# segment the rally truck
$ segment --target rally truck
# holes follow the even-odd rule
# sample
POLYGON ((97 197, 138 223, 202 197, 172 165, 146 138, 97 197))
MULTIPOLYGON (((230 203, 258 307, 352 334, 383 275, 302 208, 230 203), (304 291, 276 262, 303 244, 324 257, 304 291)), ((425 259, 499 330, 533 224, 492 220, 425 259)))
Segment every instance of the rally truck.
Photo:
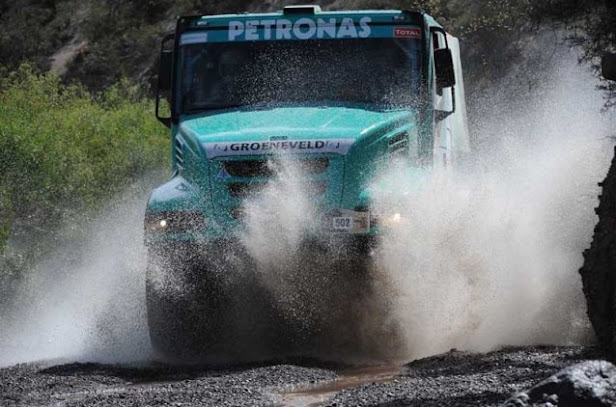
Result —
POLYGON ((243 318, 239 313, 222 317, 222 309, 229 309, 229 296, 253 296, 251 292, 238 292, 224 280, 240 252, 236 236, 245 226, 245 202, 277 176, 271 162, 298 164, 302 186, 318 210, 320 228, 309 237, 313 243, 321 240, 366 257, 384 229, 402 220, 393 207, 390 214, 374 210, 371 184, 384 169, 393 168, 410 173, 409 182, 433 171, 452 169, 469 149, 459 44, 434 18, 418 10, 322 11, 319 6, 289 6, 276 13, 191 16, 179 17, 175 31, 162 40, 155 116, 171 130, 172 178, 151 192, 145 214, 145 239, 148 256, 146 291, 149 329, 153 347, 164 354, 181 354, 186 350, 215 351, 218 342, 230 340, 221 336, 219 328, 234 318, 243 318))

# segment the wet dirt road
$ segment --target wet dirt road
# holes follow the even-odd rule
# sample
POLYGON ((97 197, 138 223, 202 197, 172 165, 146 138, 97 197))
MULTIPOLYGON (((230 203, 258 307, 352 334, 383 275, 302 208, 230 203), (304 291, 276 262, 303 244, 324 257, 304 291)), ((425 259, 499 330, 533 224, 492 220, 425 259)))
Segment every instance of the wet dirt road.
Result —
POLYGON ((18 365, 0 369, 0 405, 5 406, 217 406, 467 406, 497 406, 513 393, 528 387, 564 367, 584 360, 601 358, 599 351, 591 347, 522 347, 510 348, 482 355, 452 351, 448 353, 415 361, 402 366, 343 367, 311 362, 277 363, 216 368, 199 366, 183 367, 152 363, 134 366, 49 362, 18 365))

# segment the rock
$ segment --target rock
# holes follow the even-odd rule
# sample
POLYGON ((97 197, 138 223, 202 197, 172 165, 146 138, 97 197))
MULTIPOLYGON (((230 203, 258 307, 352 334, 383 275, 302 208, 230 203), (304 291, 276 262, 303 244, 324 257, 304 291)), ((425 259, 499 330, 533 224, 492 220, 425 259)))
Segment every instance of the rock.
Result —
POLYGON ((602 74, 605 79, 612 80, 616 80, 616 53, 606 53, 603 57, 601 66, 602 70, 602 74))
POLYGON ((528 390, 520 393, 511 398, 504 403, 502 407, 599 407, 616 406, 616 366, 606 361, 587 361, 564 369, 528 390))
POLYGON ((596 210, 599 220, 594 230, 593 240, 590 248, 584 252, 584 263, 579 272, 582 278, 584 293, 586 299, 588 315, 600 343, 608 352, 612 360, 616 360, 616 148, 615 155, 605 180, 599 184, 602 188, 599 205, 596 210))

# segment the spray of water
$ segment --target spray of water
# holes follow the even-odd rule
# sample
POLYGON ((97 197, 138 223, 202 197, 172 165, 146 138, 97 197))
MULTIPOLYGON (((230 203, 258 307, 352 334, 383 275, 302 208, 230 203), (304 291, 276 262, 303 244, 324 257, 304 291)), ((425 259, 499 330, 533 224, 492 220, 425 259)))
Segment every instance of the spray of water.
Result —
MULTIPOLYGON (((596 221, 597 183, 603 178, 611 157, 610 131, 615 118, 600 114, 601 102, 584 67, 577 66, 574 56, 565 54, 555 70, 521 100, 511 100, 506 92, 486 95, 478 129, 479 142, 472 161, 460 171, 435 174, 418 188, 397 166, 380 174, 378 183, 393 186, 388 195, 376 196, 376 213, 401 213, 402 223, 385 234, 369 268, 373 278, 369 292, 354 292, 355 309, 344 316, 357 328, 340 357, 354 359, 361 352, 365 357, 416 358, 455 348, 484 352, 504 345, 543 344, 581 344, 592 340, 579 275, 583 250, 588 247, 596 221)), ((302 238, 318 226, 309 200, 292 170, 282 169, 282 183, 275 184, 249 206, 248 231, 243 240, 251 255, 258 260, 267 287, 280 302, 282 310, 296 320, 324 321, 338 328, 327 335, 328 346, 349 327, 330 317, 344 301, 331 275, 340 275, 330 253, 322 262, 297 255, 302 238)))
MULTIPOLYGON (((100 214, 98 218, 87 223, 84 228, 89 231, 81 241, 74 241, 71 245, 60 247, 47 259, 26 274, 25 279, 13 295, 16 299, 12 309, 4 310, 0 338, 0 367, 22 362, 51 359, 114 362, 138 361, 148 358, 150 352, 144 308, 144 252, 142 242, 144 194, 131 191, 127 197, 117 197, 114 205, 100 214)), ((74 228, 84 225, 69 225, 74 228)))
MULTIPOLYGON (((607 138, 614 118, 600 115, 601 102, 589 85, 591 79, 579 80, 588 76, 571 57, 563 59, 553 76, 554 80, 545 82, 535 95, 520 101, 512 101, 499 95, 501 103, 494 103, 495 96, 486 100, 493 105, 483 110, 481 139, 483 143, 476 156, 476 162, 461 174, 435 174, 425 189, 410 191, 398 199, 398 209, 405 222, 388 233, 381 248, 378 261, 393 283, 396 301, 395 312, 405 339, 402 354, 412 358, 456 348, 485 351, 504 345, 585 343, 591 335, 578 270, 582 263, 582 251, 589 245, 596 218, 593 209, 597 205, 598 181, 603 179, 611 157, 612 141, 607 138)), ((409 188, 398 174, 385 174, 400 192, 409 188)), ((381 196, 381 206, 392 201, 381 196)))
MULTIPOLYGON (((599 114, 602 98, 593 90, 587 73, 568 57, 548 82, 523 101, 512 101, 507 93, 486 95, 478 125, 476 159, 464 172, 436 175, 423 187, 398 196, 396 209, 405 219, 401 226, 390 230, 374 253, 368 280, 362 280, 363 265, 344 257, 347 249, 326 241, 323 247, 302 253, 302 248, 319 224, 299 171, 283 165, 276 169, 284 182, 274 182, 246 205, 246 229, 239 240, 256 264, 259 282, 281 319, 272 319, 299 334, 293 344, 322 356, 382 358, 411 358, 456 348, 484 351, 507 344, 582 343, 590 336, 577 269, 591 237, 598 191, 597 182, 603 179, 611 154, 609 135, 615 117, 599 114)), ((19 304, 6 314, 0 334, 0 365, 52 358, 114 362, 131 361, 150 358, 144 307, 144 256, 141 236, 144 196, 139 194, 121 201, 90 224, 91 234, 76 247, 61 247, 49 259, 32 270, 16 295, 19 304)), ((383 175, 403 193, 409 184, 393 170, 383 175)))
POLYGON ((391 359, 391 350, 400 347, 387 308, 387 301, 375 294, 381 281, 370 273, 371 266, 369 258, 358 254, 348 242, 335 239, 325 240, 318 233, 321 226, 321 215, 310 192, 310 185, 305 183, 304 168, 295 161, 283 159, 271 164, 276 175, 275 181, 269 183, 266 188, 246 203, 246 229, 240 236, 240 241, 254 262, 263 293, 272 299, 273 307, 270 311, 277 314, 282 336, 291 338, 285 345, 287 352, 341 361, 363 363, 376 360, 391 359))

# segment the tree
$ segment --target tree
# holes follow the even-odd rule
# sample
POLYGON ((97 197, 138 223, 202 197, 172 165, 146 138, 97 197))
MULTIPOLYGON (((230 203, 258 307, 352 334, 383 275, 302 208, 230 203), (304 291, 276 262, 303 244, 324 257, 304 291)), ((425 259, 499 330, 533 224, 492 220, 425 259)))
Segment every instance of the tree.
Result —
MULTIPOLYGON (((570 37, 570 41, 584 49, 583 61, 590 62, 598 72, 602 57, 607 53, 616 52, 616 1, 612 0, 547 0, 537 5, 533 11, 533 18, 540 22, 548 22, 565 28, 573 33, 570 37)), ((606 91, 606 109, 616 107, 616 82, 606 80, 599 87, 606 91)), ((608 69, 608 73, 613 71, 615 62, 613 58, 608 56, 604 65, 608 69)))

